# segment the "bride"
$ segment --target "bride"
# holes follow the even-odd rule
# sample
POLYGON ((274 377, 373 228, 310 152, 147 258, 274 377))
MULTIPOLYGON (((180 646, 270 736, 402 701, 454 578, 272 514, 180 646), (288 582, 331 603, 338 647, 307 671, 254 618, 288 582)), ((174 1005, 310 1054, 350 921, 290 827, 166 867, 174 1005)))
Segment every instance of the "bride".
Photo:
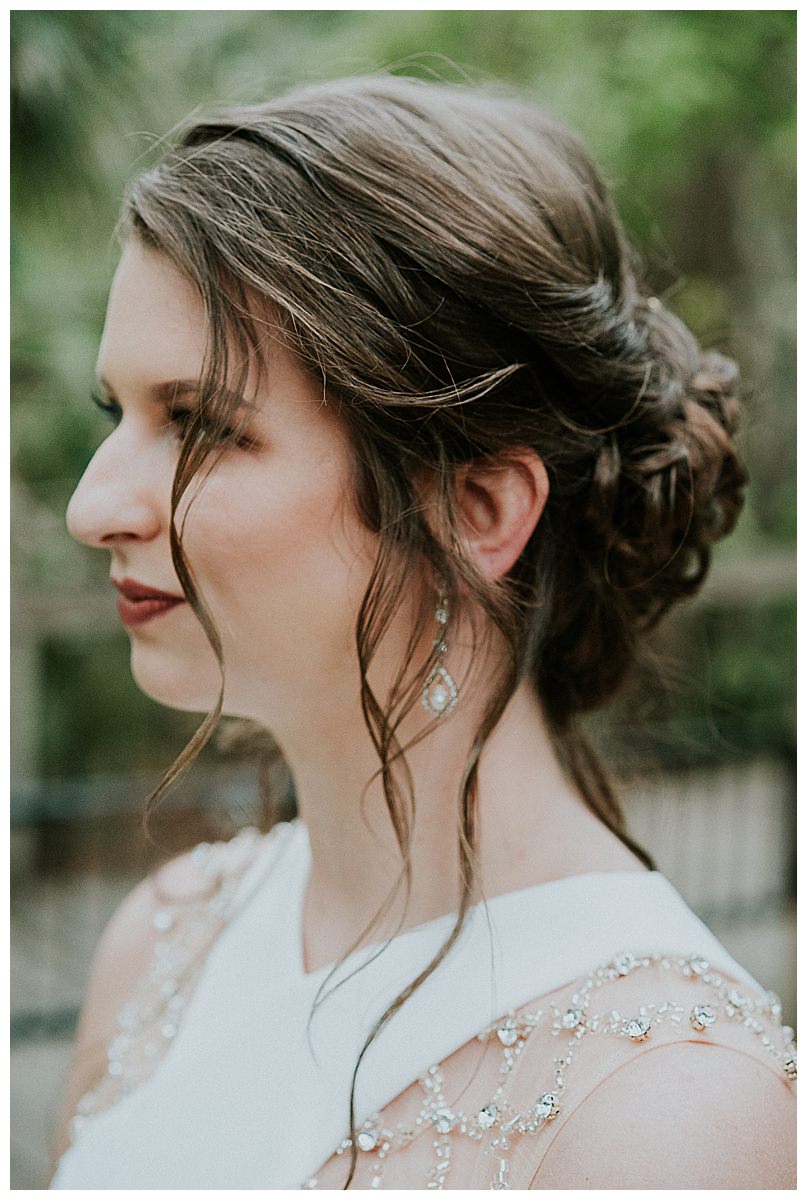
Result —
POLYGON ((96 951, 56 1141, 54 1188, 306 1187, 787 1188, 794 1186, 794 1048, 777 999, 729 955, 625 831, 619 803, 579 721, 614 696, 636 656, 640 636, 703 581, 712 544, 734 527, 746 477, 732 440, 737 418, 733 364, 706 352, 657 298, 646 295, 607 190, 575 135, 529 103, 489 91, 380 77, 320 85, 191 123, 162 163, 132 185, 99 355, 99 403, 113 423, 68 506, 72 536, 107 553, 137 685, 165 706, 209 714, 167 780, 193 760, 223 713, 270 730, 293 776, 298 818, 175 858, 133 890, 110 922, 96 951))

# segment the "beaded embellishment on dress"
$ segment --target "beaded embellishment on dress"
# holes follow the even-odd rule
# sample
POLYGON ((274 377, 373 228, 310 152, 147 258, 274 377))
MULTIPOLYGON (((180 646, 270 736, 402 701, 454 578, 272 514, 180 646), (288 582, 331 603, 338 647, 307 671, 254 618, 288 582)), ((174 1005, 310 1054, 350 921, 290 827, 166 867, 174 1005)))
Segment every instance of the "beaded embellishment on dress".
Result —
MULTIPOLYGON (((710 1041, 716 1030, 739 1046, 747 1036, 790 1086, 796 1081, 796 1055, 792 1028, 782 1027, 780 999, 750 982, 740 984, 722 977, 703 955, 639 955, 636 944, 589 974, 576 976, 585 958, 566 976, 568 987, 533 991, 534 1000, 508 1010, 474 1034, 493 1009, 482 1005, 476 1022, 467 1024, 460 1040, 446 1039, 440 1059, 422 1071, 423 1059, 398 1077, 405 1091, 387 1089, 383 1102, 364 1108, 357 1134, 358 1172, 351 1187, 421 1186, 431 1190, 466 1186, 469 1166, 478 1187, 520 1188, 533 1141, 540 1156, 591 1082, 587 1065, 596 1068, 614 1050, 628 1054, 673 1038, 710 1041), (465 1104, 453 1052, 473 1055, 475 1045, 483 1055, 487 1045, 496 1054, 465 1104), (658 1002, 643 1002, 655 967, 658 1002), (606 986, 619 994, 616 1008, 611 997, 606 986), (411 1146, 414 1160, 400 1153, 411 1146)), ((269 923, 278 901, 295 903, 306 869, 304 829, 285 824, 264 835, 250 827, 228 842, 198 846, 189 857, 200 868, 204 896, 162 906, 152 914, 157 936, 151 968, 119 1014, 117 1031, 107 1049, 107 1074, 81 1100, 70 1131, 73 1140, 81 1128, 144 1082, 175 1041, 197 984, 216 938, 261 892, 263 878, 279 879, 270 905, 256 911, 252 935, 269 923), (272 840, 280 849, 286 835, 296 848, 284 873, 275 876, 276 851, 260 848, 272 840)), ((281 1182, 264 1186, 343 1187, 341 1173, 352 1147, 340 1114, 313 1155, 305 1146, 295 1179, 294 1155, 287 1160, 281 1182)), ((114 1147, 107 1152, 88 1139, 87 1164, 107 1153, 111 1156, 94 1178, 110 1179, 110 1186, 127 1186, 129 1167, 118 1169, 114 1146, 131 1139, 130 1112, 108 1130, 114 1147)), ((87 1178, 79 1145, 62 1179, 87 1178)), ((183 1074, 163 1093, 180 1103, 183 1074)), ((183 1180, 184 1166, 172 1176, 173 1160, 165 1157, 166 1177, 183 1180)), ((253 1171, 246 1186, 258 1187, 265 1175, 253 1171)), ((147 1187, 162 1176, 159 1170, 142 1176, 147 1187)), ((446 1026, 451 1029, 450 994, 446 993, 446 1026)), ((286 938, 277 943, 278 954, 290 953, 286 938)), ((401 1060, 404 1064, 417 1045, 406 1045, 401 1060)), ((341 1096, 334 1091, 329 1102, 332 1114, 341 1096)), ((242 1177, 234 1160, 232 1186, 242 1177)), ((533 894, 545 908, 547 891, 533 894)), ((280 1175, 272 1159, 265 1168, 280 1175)), ((349 1074, 344 1097, 347 1110, 349 1074)))
MULTIPOLYGON (((560 1113, 566 1084, 565 1071, 572 1063, 581 1040, 595 1036, 619 1037, 633 1043, 648 1042, 657 1026, 688 1024, 693 1031, 703 1032, 719 1021, 739 1023, 756 1035, 788 1083, 796 1081, 796 1050, 792 1028, 781 1025, 781 1001, 773 991, 755 998, 726 983, 702 956, 670 957, 658 954, 641 958, 625 950, 575 985, 566 1007, 550 1002, 551 1017, 541 1010, 523 1013, 509 1012, 477 1034, 478 1041, 496 1038, 501 1045, 500 1083, 488 1102, 470 1113, 448 1106, 443 1090, 445 1082, 440 1064, 434 1064, 418 1080, 424 1094, 419 1112, 410 1121, 389 1127, 378 1112, 368 1119, 357 1133, 356 1146, 362 1157, 372 1158, 370 1188, 381 1189, 386 1159, 421 1136, 432 1135, 433 1161, 428 1167, 425 1188, 443 1190, 451 1168, 453 1140, 462 1136, 478 1143, 487 1138, 484 1154, 495 1162, 490 1189, 510 1190, 510 1156, 514 1140, 525 1135, 540 1135, 560 1113), (603 987, 647 967, 658 967, 692 980, 698 989, 689 1008, 672 1001, 640 1006, 637 1012, 592 1012, 593 997, 603 987), (543 1021, 552 1019, 552 1035, 567 1038, 562 1052, 554 1058, 552 1076, 530 1107, 515 1109, 506 1098, 506 1082, 536 1027, 543 1021)), ((345 1156, 352 1146, 351 1139, 346 1137, 335 1150, 335 1156, 345 1156)), ((301 1183, 301 1189, 317 1189, 319 1180, 314 1176, 301 1183)))
POLYGON ((109 1108, 151 1074, 159 1058, 178 1031, 181 1018, 205 958, 205 951, 229 917, 232 900, 263 836, 256 827, 244 827, 228 842, 200 843, 190 851, 190 859, 210 886, 201 899, 162 906, 153 914, 153 927, 163 936, 156 942, 150 970, 144 975, 133 997, 124 1004, 117 1015, 117 1032, 108 1045, 106 1075, 81 1097, 68 1129, 71 1143, 88 1121, 109 1108))

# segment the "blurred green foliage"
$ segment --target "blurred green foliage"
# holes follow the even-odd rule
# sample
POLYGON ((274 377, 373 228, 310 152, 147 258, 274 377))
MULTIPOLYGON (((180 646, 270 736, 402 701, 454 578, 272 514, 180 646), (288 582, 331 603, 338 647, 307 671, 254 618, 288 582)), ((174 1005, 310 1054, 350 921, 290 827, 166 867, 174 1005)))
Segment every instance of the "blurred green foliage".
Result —
MULTIPOLYGON (((62 516, 69 494, 104 430, 88 401, 107 288, 116 260, 114 225, 125 181, 159 155, 161 139, 192 110, 206 104, 260 100, 295 83, 381 69, 444 79, 510 81, 579 129, 613 185, 625 222, 648 262, 650 283, 708 343, 738 357, 747 385, 747 416, 740 442, 753 479, 739 529, 717 556, 754 563, 792 554, 795 518, 795 386, 794 263, 795 13, 790 11, 191 11, 17 10, 11 13, 13 360, 12 460, 17 516, 14 562, 15 595, 24 610, 44 588, 74 598, 106 578, 106 557, 69 544, 62 516)), ((137 692, 127 673, 125 634, 77 640, 43 627, 42 746, 25 770, 80 772, 107 760, 123 768, 185 737, 188 718, 159 710, 137 692)), ((791 603, 745 601, 713 611, 702 636, 681 647, 683 668, 695 681, 669 718, 687 722, 698 709, 704 648, 711 666, 706 722, 730 712, 756 732, 744 744, 779 746, 792 735, 794 622, 791 603)))
POLYGON ((185 739, 189 739, 200 720, 192 714, 173 714, 175 720, 165 721, 166 709, 150 702, 143 704, 141 695, 131 682, 128 640, 116 633, 69 638, 46 638, 42 647, 42 678, 46 701, 41 770, 44 776, 69 776, 124 771, 134 766, 158 771, 169 763, 185 739))

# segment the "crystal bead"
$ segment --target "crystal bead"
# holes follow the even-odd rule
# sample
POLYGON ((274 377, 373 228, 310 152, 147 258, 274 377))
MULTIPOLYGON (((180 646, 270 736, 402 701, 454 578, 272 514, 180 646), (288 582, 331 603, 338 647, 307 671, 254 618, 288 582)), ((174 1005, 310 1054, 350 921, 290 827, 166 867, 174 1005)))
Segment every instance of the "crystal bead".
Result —
POLYGON ((563 1015, 561 1019, 561 1024, 564 1029, 574 1029, 578 1027, 582 1018, 582 1011, 578 1008, 569 1008, 563 1015))
POLYGON ((618 975, 623 976, 627 975, 633 970, 636 965, 636 960, 632 953, 628 952, 623 952, 613 958, 613 966, 618 975))
POLYGON ((782 1004, 781 999, 777 993, 771 990, 766 992, 765 1000, 773 1016, 780 1016, 782 1011, 782 1004))
POLYGON ((136 1025, 138 1016, 137 1009, 137 1005, 133 1002, 129 1000, 121 1009, 118 1016, 118 1025, 122 1030, 131 1029, 136 1025))
POLYGON ((536 1118, 548 1120, 554 1118, 560 1112, 555 1093, 545 1093, 539 1098, 534 1107, 536 1118))
POLYGON ((457 1118, 451 1109, 443 1108, 436 1111, 433 1116, 433 1120, 435 1127, 440 1134, 449 1134, 455 1127, 457 1123, 457 1118))
POLYGON ((498 1118, 498 1111, 495 1105, 489 1104, 480 1109, 477 1115, 477 1122, 480 1127, 485 1130, 494 1126, 498 1118))
POLYGON ((159 909, 154 913, 152 922, 155 929, 161 932, 165 932, 171 929, 174 923, 174 918, 172 913, 167 909, 159 909))
POLYGON ((497 1035, 501 1044, 508 1047, 514 1045, 518 1039, 519 1033, 518 1026, 515 1021, 508 1019, 501 1024, 497 1030, 497 1035))
POLYGON ((130 1038, 123 1034, 118 1034, 112 1039, 107 1047, 107 1057, 111 1060, 119 1059, 122 1057, 129 1045, 130 1038))
POLYGON ((357 1134, 356 1140, 356 1144, 359 1150, 366 1152, 370 1152, 377 1147, 379 1140, 378 1135, 374 1129, 364 1129, 357 1134))
POLYGON ((713 1024, 716 1019, 716 1015, 713 1009, 707 1005, 694 1005, 690 1013, 690 1023, 695 1030, 702 1031, 713 1024))
POLYGON ((510 1190, 509 1177, 509 1161, 505 1158, 500 1158, 498 1168, 495 1175, 491 1190, 510 1190))
POLYGON ((627 1021, 624 1027, 624 1031, 631 1040, 638 1041, 646 1040, 649 1035, 651 1027, 649 1022, 641 1018, 634 1018, 627 1021))
POLYGON ((732 989, 729 993, 727 999, 728 1007, 736 1012, 744 1012, 747 1007, 748 1002, 746 997, 736 989, 732 989))
POLYGON ((703 976, 709 969, 709 964, 702 956, 694 955, 688 959, 687 965, 690 972, 697 976, 703 976))

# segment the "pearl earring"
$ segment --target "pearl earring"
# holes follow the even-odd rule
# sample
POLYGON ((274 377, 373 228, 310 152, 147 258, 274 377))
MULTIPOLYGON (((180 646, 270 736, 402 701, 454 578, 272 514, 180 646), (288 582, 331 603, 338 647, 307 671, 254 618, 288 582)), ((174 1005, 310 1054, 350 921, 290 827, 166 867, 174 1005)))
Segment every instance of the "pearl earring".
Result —
POLYGON ((433 643, 438 649, 438 659, 425 684, 422 696, 423 707, 435 717, 446 717, 456 706, 458 699, 458 688, 452 677, 444 665, 443 656, 447 652, 446 629, 449 617, 447 599, 442 593, 435 611, 435 617, 438 623, 438 634, 433 643))

